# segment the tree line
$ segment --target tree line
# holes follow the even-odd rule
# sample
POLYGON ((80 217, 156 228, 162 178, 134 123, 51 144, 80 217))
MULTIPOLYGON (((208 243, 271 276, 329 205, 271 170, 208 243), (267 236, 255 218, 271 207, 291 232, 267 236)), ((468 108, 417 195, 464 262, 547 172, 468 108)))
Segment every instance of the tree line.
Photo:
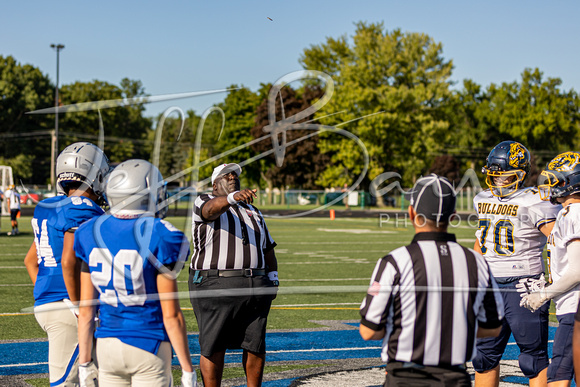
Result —
MULTIPOLYGON (((365 144, 369 162, 361 187, 366 189, 374 178, 384 172, 400 173, 402 186, 410 186, 422 174, 436 172, 458 182, 466 169, 480 170, 488 153, 495 144, 508 139, 522 142, 533 153, 533 175, 559 152, 578 148, 579 100, 576 90, 562 90, 562 79, 545 77, 539 68, 524 68, 519 80, 483 86, 467 78, 459 85, 452 83, 453 60, 443 57, 443 45, 425 34, 385 29, 382 23, 358 22, 353 36, 329 37, 323 42, 304 49, 298 61, 304 69, 321 71, 331 76, 334 83, 334 94, 324 107, 300 121, 341 128, 355 135, 365 144)), ((210 114, 188 110, 183 118, 170 114, 164 121, 159 166, 164 176, 175 176, 180 185, 189 185, 196 175, 179 173, 202 161, 198 176, 202 179, 211 175, 212 168, 221 162, 251 162, 244 166, 243 183, 249 186, 314 189, 351 185, 363 171, 365 154, 355 142, 330 131, 313 135, 312 130, 287 130, 287 143, 306 138, 286 148, 283 165, 277 166, 270 136, 264 130, 270 122, 269 103, 275 102, 276 121, 300 112, 323 97, 325 84, 310 80, 282 88, 274 101, 269 101, 270 83, 263 83, 257 91, 233 84, 223 102, 216 105, 210 114), (222 156, 238 146, 238 151, 222 156)), ((54 127, 54 115, 25 115, 29 111, 54 106, 54 86, 46 75, 32 65, 19 63, 12 56, 0 57, 0 164, 13 165, 15 175, 26 183, 46 184, 50 175, 50 132, 54 127)), ((151 159, 155 136, 154 126, 161 118, 144 117, 144 105, 136 105, 101 110, 105 133, 105 150, 113 162, 134 158, 151 159)), ((142 82, 125 78, 117 85, 98 80, 63 85, 59 91, 62 106, 82 102, 147 96, 142 82)), ((99 124, 97 111, 59 114, 60 150, 68 143, 81 140, 96 142, 99 124)))

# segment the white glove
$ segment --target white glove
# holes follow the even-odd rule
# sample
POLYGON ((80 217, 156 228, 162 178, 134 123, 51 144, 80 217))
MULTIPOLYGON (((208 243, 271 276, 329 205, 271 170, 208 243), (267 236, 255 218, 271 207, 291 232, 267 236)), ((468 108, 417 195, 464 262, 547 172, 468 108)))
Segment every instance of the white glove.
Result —
POLYGON ((188 372, 184 370, 182 370, 181 383, 182 387, 197 387, 197 377, 195 369, 194 368, 193 372, 188 372))
POLYGON ((538 291, 528 294, 523 295, 522 299, 520 302, 520 306, 524 307, 528 309, 532 312, 534 312, 540 308, 543 304, 550 300, 550 298, 547 294, 546 289, 542 289, 538 291))
POLYGON ((77 319, 79 315, 79 309, 78 305, 75 305, 70 299, 66 299, 66 298, 62 300, 69 309, 73 314, 77 319))
POLYGON ((79 365, 79 375, 80 387, 98 387, 98 370, 95 364, 91 361, 92 362, 84 363, 79 365))
POLYGON ((541 279, 526 278, 520 279, 518 284, 515 286, 518 292, 523 293, 519 296, 524 297, 526 293, 528 294, 533 292, 537 292, 545 288, 546 282, 542 274, 541 279))

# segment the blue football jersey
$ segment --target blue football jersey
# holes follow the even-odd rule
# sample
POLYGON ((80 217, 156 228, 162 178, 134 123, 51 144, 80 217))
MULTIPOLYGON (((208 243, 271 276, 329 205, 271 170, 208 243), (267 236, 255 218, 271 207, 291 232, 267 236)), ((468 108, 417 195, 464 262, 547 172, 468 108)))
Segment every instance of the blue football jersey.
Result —
MULTIPOLYGON (((119 219, 107 214, 81 225, 75 235, 74 251, 88 266, 93 284, 99 292, 99 314, 100 324, 96 329, 95 338, 115 337, 127 344, 155 353, 159 343, 168 339, 163 322, 161 305, 158 299, 157 276, 160 272, 166 272, 178 263, 182 268, 189 255, 189 242, 182 232, 166 221, 150 217, 143 217, 135 219, 119 219)), ((175 274, 168 271, 168 275, 175 274)))
POLYGON ((40 201, 35 208, 34 216, 31 222, 34 233, 34 240, 36 247, 39 269, 34 289, 35 307, 47 303, 59 301, 68 297, 62 273, 61 261, 63 246, 64 235, 68 230, 75 229, 84 222, 99 215, 103 214, 103 210, 94 202, 90 199, 85 197, 75 197, 57 196, 40 201))

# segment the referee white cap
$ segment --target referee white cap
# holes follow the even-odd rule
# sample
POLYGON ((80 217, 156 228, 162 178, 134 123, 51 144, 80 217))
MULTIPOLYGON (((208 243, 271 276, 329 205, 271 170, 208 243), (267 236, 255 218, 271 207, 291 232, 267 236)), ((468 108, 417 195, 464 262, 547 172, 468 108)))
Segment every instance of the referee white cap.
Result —
POLYGON ((445 178, 431 173, 430 175, 420 178, 415 184, 412 190, 408 192, 410 204, 418 215, 422 215, 427 219, 433 220, 437 222, 448 222, 451 215, 455 212, 456 196, 455 190, 451 183, 445 178))
POLYGON ((220 176, 227 174, 231 172, 235 172, 238 177, 241 175, 242 169, 238 164, 234 163, 231 163, 227 164, 222 164, 216 167, 213 171, 211 180, 213 185, 214 181, 220 176))

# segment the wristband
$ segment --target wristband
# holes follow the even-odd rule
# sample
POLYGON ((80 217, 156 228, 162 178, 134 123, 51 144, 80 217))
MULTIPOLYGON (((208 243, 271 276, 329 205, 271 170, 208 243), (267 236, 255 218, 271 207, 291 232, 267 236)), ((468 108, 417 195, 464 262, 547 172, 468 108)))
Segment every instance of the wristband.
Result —
POLYGON ((238 201, 234 199, 234 195, 240 191, 236 191, 227 195, 227 200, 230 205, 234 205, 238 203, 238 201))

